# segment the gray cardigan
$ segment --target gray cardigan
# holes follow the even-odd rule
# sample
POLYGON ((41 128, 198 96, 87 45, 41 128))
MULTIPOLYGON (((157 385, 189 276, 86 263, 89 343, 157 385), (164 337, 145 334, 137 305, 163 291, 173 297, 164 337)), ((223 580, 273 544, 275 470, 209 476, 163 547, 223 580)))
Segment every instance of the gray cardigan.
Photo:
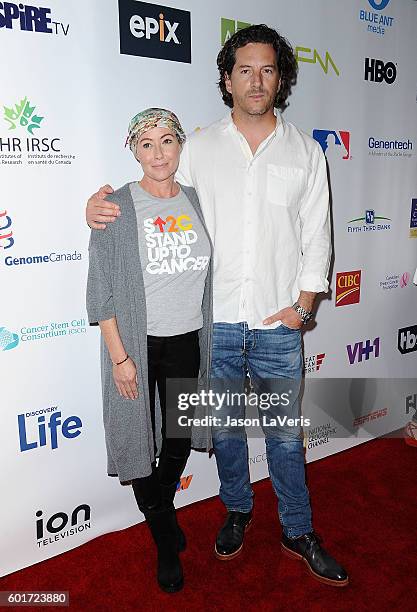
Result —
MULTIPOLYGON (((87 286, 87 311, 90 324, 116 317, 120 335, 126 351, 136 364, 139 394, 136 400, 125 399, 120 396, 113 380, 111 360, 105 343, 101 337, 101 365, 103 416, 107 454, 107 471, 109 476, 118 476, 121 482, 151 475, 151 464, 155 457, 150 409, 147 360, 147 322, 145 292, 139 251, 137 219, 129 184, 126 184, 105 199, 119 205, 122 214, 114 223, 108 224, 106 230, 92 230, 89 247, 89 266, 87 286)), ((198 385, 200 389, 208 389, 211 358, 212 320, 212 262, 211 258, 206 281, 202 306, 203 326, 199 333, 201 362, 198 385)), ((201 450, 211 450, 211 431, 209 425, 192 429, 192 447, 201 450)), ((188 198, 203 225, 211 245, 195 189, 181 185, 181 189, 188 198)), ((208 415, 208 408, 198 406, 195 412, 197 419, 208 415)), ((156 418, 160 422, 160 410, 158 397, 156 418)))

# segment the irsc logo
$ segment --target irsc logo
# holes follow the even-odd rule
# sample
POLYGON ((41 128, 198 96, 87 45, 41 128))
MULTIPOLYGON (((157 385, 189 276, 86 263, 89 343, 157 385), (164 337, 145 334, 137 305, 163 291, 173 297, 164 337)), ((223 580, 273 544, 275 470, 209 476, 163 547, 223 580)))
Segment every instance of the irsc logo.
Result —
POLYGON ((328 142, 329 136, 333 137, 335 145, 344 147, 344 154, 342 158, 346 160, 350 158, 350 132, 345 131, 325 130, 317 129, 313 129, 313 138, 319 143, 322 149, 325 154, 329 145, 328 142))
POLYGON ((15 23, 20 25, 20 30, 27 31, 45 33, 53 33, 58 34, 62 33, 66 36, 69 30, 69 24, 65 25, 63 23, 52 21, 50 15, 52 9, 21 4, 17 5, 9 2, 0 2, 0 28, 13 29, 15 23))
POLYGON ((337 273, 336 278, 336 292, 335 305, 338 306, 359 303, 360 299, 361 270, 356 271, 337 273))
POLYGON ((122 54, 156 58, 191 63, 191 35, 190 12, 133 0, 119 0, 120 53, 122 54))
POLYGON ((397 72, 395 64, 391 62, 384 63, 382 60, 377 59, 365 58, 365 70, 364 79, 380 83, 384 81, 388 84, 392 84, 396 80, 397 72))
POLYGON ((14 107, 9 108, 4 105, 4 119, 9 125, 9 130, 16 129, 18 126, 26 128, 29 133, 33 136, 33 130, 40 128, 40 125, 44 117, 35 115, 36 106, 31 106, 31 104, 27 97, 25 97, 18 103, 16 103, 14 107))
POLYGON ((312 50, 310 48, 306 48, 297 46, 295 50, 295 55, 297 62, 303 62, 310 63, 314 64, 318 62, 326 75, 328 73, 329 63, 338 77, 340 72, 328 51, 326 51, 324 61, 316 49, 312 50))
POLYGON ((224 45, 226 41, 230 39, 232 35, 239 31, 248 27, 252 24, 246 22, 234 20, 223 18, 221 18, 221 45, 224 45))

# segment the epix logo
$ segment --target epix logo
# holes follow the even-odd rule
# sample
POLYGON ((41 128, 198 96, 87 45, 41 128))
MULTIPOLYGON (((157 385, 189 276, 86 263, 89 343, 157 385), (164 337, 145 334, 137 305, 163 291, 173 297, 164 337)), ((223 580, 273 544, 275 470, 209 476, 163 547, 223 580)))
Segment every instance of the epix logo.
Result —
POLYGON ((365 58, 365 68, 364 79, 379 83, 384 81, 388 84, 392 84, 396 80, 397 72, 395 64, 393 62, 389 62, 385 63, 381 60, 377 59, 365 58))
POLYGON ((52 21, 51 16, 51 9, 47 8, 28 5, 23 5, 22 3, 16 4, 8 2, 0 2, 0 28, 13 29, 16 25, 22 31, 27 31, 41 33, 51 33, 67 35, 69 30, 69 24, 65 25, 60 22, 52 21))
POLYGON ((2 211, 4 212, 0 212, 0 249, 4 248, 5 250, 12 247, 14 243, 13 232, 10 228, 12 224, 12 220, 10 216, 7 215, 7 210, 2 211))
POLYGON ((221 43, 223 46, 225 42, 230 39, 230 37, 238 31, 250 26, 251 24, 246 22, 228 19, 225 18, 221 18, 221 43))
POLYGON ((342 147, 342 158, 346 160, 350 158, 350 132, 346 131, 325 130, 317 129, 313 129, 313 138, 319 143, 322 149, 325 154, 329 144, 329 137, 334 145, 342 147))
POLYGON ((417 325, 406 327, 398 330, 398 349, 402 354, 406 354, 417 350, 417 325))
POLYGON ((412 238, 416 238, 417 236, 417 199, 412 199, 411 209, 410 224, 410 232, 409 237, 412 238))
POLYGON ((120 54, 156 58, 187 63, 191 63, 191 29, 190 12, 134 0, 119 0, 120 54))
POLYGON ((24 97, 20 102, 9 108, 4 105, 4 119, 9 125, 9 130, 15 130, 18 126, 25 128, 33 136, 33 129, 39 129, 42 121, 44 117, 35 114, 36 106, 31 106, 31 104, 27 97, 24 97))
POLYGON ((364 360, 369 360, 371 354, 376 358, 380 356, 380 338, 378 337, 373 340, 374 341, 369 340, 357 342, 353 345, 347 345, 347 350, 348 358, 350 365, 354 364, 356 362, 361 362, 364 360))
POLYGON ((299 46, 295 47, 295 55, 297 62, 304 62, 314 64, 319 63, 321 67, 325 74, 327 74, 329 69, 329 63, 333 69, 337 76, 339 76, 340 72, 335 63, 332 57, 328 51, 325 52, 324 60, 316 49, 307 48, 299 46))
POLYGON ((59 444, 59 434, 68 439, 72 439, 77 437, 81 434, 82 422, 78 416, 71 416, 62 421, 61 416, 61 412, 57 410, 57 406, 46 410, 18 415, 18 425, 20 448, 21 452, 32 450, 39 447, 49 446, 51 450, 57 449, 59 444), (32 416, 37 416, 37 421, 35 426, 27 426, 27 419, 32 416), (47 414, 40 414, 43 412, 47 414))
POLYGON ((341 272, 336 274, 336 292, 335 305, 340 306, 357 303, 359 303, 360 299, 361 269, 356 271, 346 272, 341 272))

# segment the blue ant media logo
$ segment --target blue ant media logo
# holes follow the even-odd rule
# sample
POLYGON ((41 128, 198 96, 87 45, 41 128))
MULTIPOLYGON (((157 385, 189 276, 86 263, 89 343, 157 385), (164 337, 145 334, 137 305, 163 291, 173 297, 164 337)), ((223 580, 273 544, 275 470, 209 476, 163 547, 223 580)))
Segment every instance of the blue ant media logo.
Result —
POLYGON ((9 2, 0 2, 0 28, 11 29, 20 29, 21 31, 41 33, 53 34, 68 36, 69 24, 65 24, 56 21, 52 21, 50 8, 39 7, 28 5, 23 5, 22 3, 16 4, 9 2))
POLYGON ((319 129, 313 129, 313 137, 320 145, 322 149, 325 154, 329 146, 329 139, 336 147, 341 147, 342 159, 346 160, 350 159, 350 132, 346 131, 325 130, 319 129))
POLYGON ((368 0, 369 5, 373 10, 367 10, 361 9, 359 12, 359 19, 368 25, 366 25, 367 32, 373 33, 380 36, 384 36, 387 29, 392 27, 394 22, 394 17, 382 13, 389 4, 390 0, 368 0))
POLYGON ((8 330, 4 327, 0 327, 0 351, 7 351, 13 349, 17 347, 19 343, 19 336, 15 333, 8 330))
POLYGON ((81 420, 78 416, 72 415, 63 420, 62 415, 57 406, 53 406, 47 408, 21 414, 18 415, 18 427, 20 452, 30 451, 42 447, 47 447, 51 450, 58 449, 60 438, 73 439, 80 435, 83 424, 81 420), (34 423, 33 417, 37 417, 34 423))

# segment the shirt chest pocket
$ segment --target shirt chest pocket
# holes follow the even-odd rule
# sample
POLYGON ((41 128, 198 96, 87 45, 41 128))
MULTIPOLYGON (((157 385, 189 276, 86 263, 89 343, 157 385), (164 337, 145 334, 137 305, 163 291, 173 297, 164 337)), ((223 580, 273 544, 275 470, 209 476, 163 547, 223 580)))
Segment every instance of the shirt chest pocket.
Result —
POLYGON ((272 164, 267 164, 267 200, 276 205, 285 207, 296 206, 299 204, 305 188, 305 174, 302 168, 280 166, 272 164))

